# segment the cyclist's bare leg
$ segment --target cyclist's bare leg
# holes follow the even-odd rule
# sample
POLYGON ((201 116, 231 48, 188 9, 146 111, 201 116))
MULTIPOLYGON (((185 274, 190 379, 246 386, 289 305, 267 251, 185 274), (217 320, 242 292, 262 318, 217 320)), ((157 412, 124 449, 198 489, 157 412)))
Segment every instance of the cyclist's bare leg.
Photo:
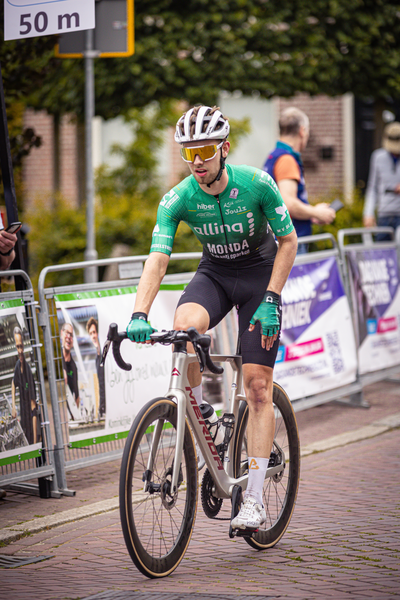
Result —
POLYGON ((273 369, 262 365, 248 363, 243 365, 243 377, 244 385, 249 412, 249 416, 247 428, 248 438, 248 452, 249 456, 264 458, 269 458, 274 437, 275 423, 275 419, 272 399, 273 397, 273 369))
POLYGON ((273 369, 262 365, 245 363, 243 367, 243 380, 249 413, 247 427, 247 451, 249 460, 248 471, 248 484, 239 513, 231 520, 232 529, 251 530, 257 529, 266 521, 266 512, 263 506, 264 501, 263 494, 264 479, 272 446, 275 426, 275 419, 272 399, 273 391, 273 369))
MULTIPOLYGON (((187 303, 179 306, 176 311, 175 315, 173 328, 176 330, 186 330, 190 327, 195 327, 200 334, 204 334, 208 330, 210 319, 207 310, 201 305, 194 303, 187 303)), ((188 378, 191 386, 195 387, 201 384, 202 379, 198 362, 196 361, 195 363, 191 363, 188 368, 188 378)), ((188 343, 188 351, 193 354, 194 351, 192 345, 188 343)))

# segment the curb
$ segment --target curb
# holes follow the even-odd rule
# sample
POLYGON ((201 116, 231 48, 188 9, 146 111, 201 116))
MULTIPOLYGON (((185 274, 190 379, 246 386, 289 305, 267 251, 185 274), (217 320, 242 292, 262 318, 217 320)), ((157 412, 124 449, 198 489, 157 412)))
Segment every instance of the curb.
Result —
POLYGON ((97 502, 90 505, 67 510, 50 516, 37 518, 18 525, 8 527, 0 530, 0 543, 3 542, 5 544, 12 542, 29 535, 64 524, 114 510, 119 508, 119 497, 109 499, 97 502))
MULTIPOLYGON (((28 535, 31 535, 67 523, 83 519, 103 513, 110 512, 119 508, 119 501, 118 496, 110 499, 97 502, 87 506, 67 510, 54 515, 34 519, 21 524, 5 528, 0 531, 0 542, 5 545, 28 535)), ((311 455, 323 452, 357 442, 372 438, 395 429, 400 428, 400 413, 397 413, 383 418, 371 424, 352 431, 346 432, 308 445, 301 449, 301 458, 305 458, 311 455)))
POLYGON ((312 443, 301 449, 301 457, 304 458, 316 453, 323 452, 367 439, 369 439, 400 427, 400 413, 396 413, 385 417, 371 424, 352 431, 333 436, 324 440, 312 443))

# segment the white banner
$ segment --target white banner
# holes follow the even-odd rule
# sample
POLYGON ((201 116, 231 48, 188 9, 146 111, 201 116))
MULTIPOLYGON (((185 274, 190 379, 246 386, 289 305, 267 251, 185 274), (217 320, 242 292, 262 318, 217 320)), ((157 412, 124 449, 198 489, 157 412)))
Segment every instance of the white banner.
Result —
POLYGON ((68 33, 75 31, 91 29, 95 28, 95 0, 48 0, 4 0, 4 40, 9 40, 57 34, 68 33))
MULTIPOLYGON (((119 331, 125 331, 133 310, 136 287, 123 289, 60 295, 56 296, 57 313, 60 327, 60 338, 62 349, 62 362, 65 385, 70 439, 74 441, 128 431, 137 413, 146 402, 167 392, 171 368, 171 348, 159 345, 135 344, 126 339, 121 345, 121 353, 125 361, 132 364, 132 371, 123 371, 116 364, 110 348, 103 371, 99 364, 101 351, 105 343, 109 326, 113 322, 117 324, 119 331)), ((157 330, 171 329, 176 305, 184 286, 163 284, 154 302, 149 315, 150 322, 157 330)))

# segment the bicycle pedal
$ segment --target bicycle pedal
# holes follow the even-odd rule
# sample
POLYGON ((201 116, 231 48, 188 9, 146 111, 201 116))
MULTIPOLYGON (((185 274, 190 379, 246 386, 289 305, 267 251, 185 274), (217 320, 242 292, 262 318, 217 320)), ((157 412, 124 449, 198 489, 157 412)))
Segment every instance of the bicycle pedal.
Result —
POLYGON ((230 530, 230 537, 252 537, 253 535, 254 534, 258 532, 258 528, 256 529, 249 528, 241 529, 233 529, 233 527, 231 532, 230 530))

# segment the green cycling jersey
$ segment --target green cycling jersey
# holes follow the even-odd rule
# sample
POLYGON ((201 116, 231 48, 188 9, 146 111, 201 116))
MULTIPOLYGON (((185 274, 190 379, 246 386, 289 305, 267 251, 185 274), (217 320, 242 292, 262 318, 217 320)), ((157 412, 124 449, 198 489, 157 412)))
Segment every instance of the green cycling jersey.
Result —
POLYGON ((226 165, 229 181, 224 191, 217 196, 210 195, 203 191, 192 175, 186 178, 163 197, 158 208, 157 220, 153 233, 150 252, 158 251, 170 255, 176 231, 180 221, 185 222, 192 230, 203 246, 203 252, 211 261, 227 264, 247 265, 263 262, 273 263, 277 249, 274 236, 286 236, 294 230, 291 219, 275 182, 266 172, 244 165, 238 166, 226 165))

